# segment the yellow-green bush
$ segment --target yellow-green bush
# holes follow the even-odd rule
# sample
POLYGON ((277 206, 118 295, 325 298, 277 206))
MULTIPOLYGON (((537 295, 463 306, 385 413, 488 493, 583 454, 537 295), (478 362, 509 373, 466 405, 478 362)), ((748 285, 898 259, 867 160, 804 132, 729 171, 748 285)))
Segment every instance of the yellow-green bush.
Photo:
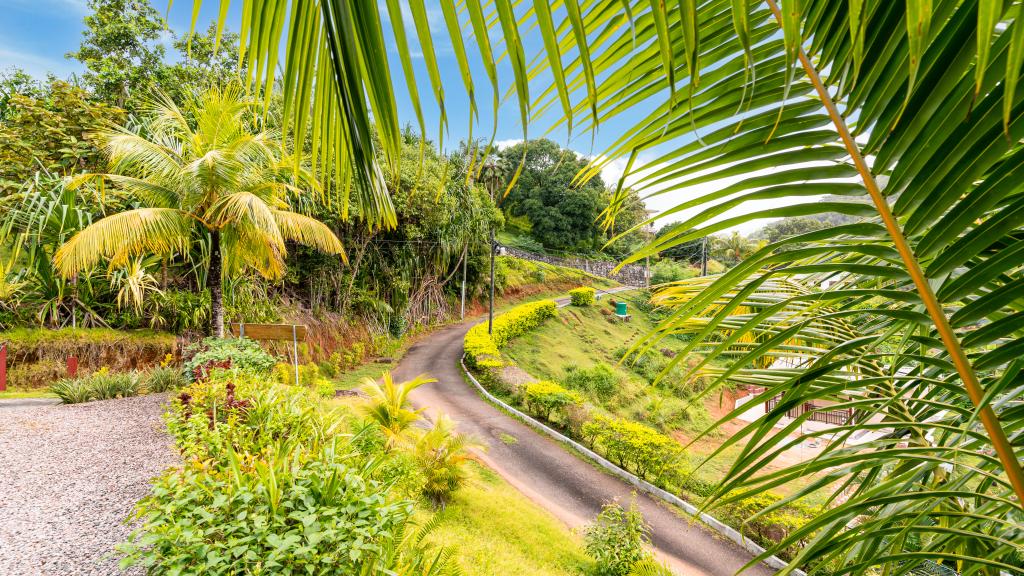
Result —
POLYGON ((545 320, 556 315, 557 305, 553 300, 542 300, 517 306, 504 314, 495 317, 493 324, 493 334, 488 334, 486 322, 478 324, 469 330, 464 340, 464 346, 467 362, 470 366, 477 367, 499 366, 503 364, 499 348, 511 340, 536 328, 545 320))
POLYGON ((581 287, 569 291, 570 299, 571 304, 575 306, 590 306, 594 304, 596 300, 596 290, 591 287, 581 287))
MULTIPOLYGON (((309 387, 314 386, 321 377, 319 366, 314 363, 299 365, 299 384, 309 387)), ((295 385, 295 368, 293 364, 280 362, 275 365, 273 369, 273 373, 276 380, 281 383, 289 385, 295 385)))
POLYGON ((523 399, 528 408, 533 414, 541 417, 546 420, 551 420, 552 413, 556 413, 572 405, 581 405, 584 399, 580 393, 566 389, 553 381, 538 381, 527 385, 524 390, 523 399))

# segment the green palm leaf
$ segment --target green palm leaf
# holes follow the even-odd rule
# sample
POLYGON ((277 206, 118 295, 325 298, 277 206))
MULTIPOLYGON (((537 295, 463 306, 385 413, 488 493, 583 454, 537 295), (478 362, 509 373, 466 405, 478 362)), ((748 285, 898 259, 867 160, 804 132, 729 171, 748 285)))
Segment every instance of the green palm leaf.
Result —
MULTIPOLYGON (((821 435, 777 430, 782 415, 771 409, 729 441, 742 451, 708 505, 752 495, 801 475, 818 475, 795 499, 819 490, 830 494, 828 511, 769 552, 802 545, 791 567, 833 561, 843 573, 905 573, 927 558, 969 573, 993 574, 1020 565, 1024 489, 1019 450, 1024 423, 1018 359, 1024 351, 1021 184, 1024 97, 1017 88, 1024 55, 1024 26, 1018 3, 951 0, 863 1, 858 0, 704 1, 676 3, 612 0, 568 4, 565 15, 505 1, 462 3, 497 102, 499 65, 507 67, 523 130, 545 110, 562 110, 552 125, 592 131, 613 121, 624 127, 578 180, 590 177, 618 158, 630 158, 623 179, 647 197, 680 198, 663 216, 687 212, 686 221, 630 257, 634 261, 675 245, 757 219, 840 211, 861 220, 761 248, 720 277, 667 287, 660 297, 670 316, 642 346, 683 330, 693 336, 692 348, 719 362, 718 382, 761 384, 785 406, 825 400, 857 411, 857 420, 829 437, 828 448, 814 461, 774 472, 767 468, 780 449, 821 435), (527 54, 522 34, 536 29, 538 54, 527 54), (531 92, 531 80, 549 78, 551 89, 531 92), (778 357, 796 361, 784 370, 766 368, 778 357), (494 45, 504 46, 506 58, 493 58, 494 45), (774 203, 767 209, 750 207, 754 201, 774 203), (822 193, 842 196, 819 203, 822 193), (715 191, 692 195, 693 186, 715 191)), ((393 163, 397 151, 387 136, 398 116, 387 107, 392 81, 385 66, 369 67, 383 32, 377 18, 353 19, 356 8, 375 9, 354 0, 321 3, 325 50, 301 50, 289 36, 285 83, 318 79, 312 106, 315 146, 351 164, 351 180, 373 181, 377 151, 393 163), (375 149, 369 110, 381 135, 375 149)), ((265 60, 281 39, 258 44, 252 32, 266 27, 247 0, 250 54, 265 60)), ((317 10, 317 3, 298 1, 297 14, 317 10)), ((621 202, 614 201, 605 214, 610 228, 621 202)))

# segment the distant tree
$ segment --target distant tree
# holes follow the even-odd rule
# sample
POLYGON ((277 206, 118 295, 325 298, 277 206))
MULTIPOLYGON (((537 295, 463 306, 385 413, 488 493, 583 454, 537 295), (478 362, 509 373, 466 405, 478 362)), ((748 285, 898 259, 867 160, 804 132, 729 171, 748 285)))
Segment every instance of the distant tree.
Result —
POLYGON ((217 45, 216 24, 212 22, 205 33, 184 34, 175 38, 172 45, 181 56, 181 60, 174 64, 166 66, 166 70, 159 75, 160 89, 179 103, 184 102, 188 92, 213 86, 227 84, 236 78, 239 72, 238 43, 238 34, 225 30, 217 45))
POLYGON ((758 248, 758 242, 743 235, 737 231, 733 231, 729 235, 723 236, 713 236, 709 246, 711 254, 723 261, 730 266, 735 264, 753 252, 758 248))
MULTIPOLYGON (((606 241, 614 241, 603 250, 617 257, 622 257, 632 252, 651 239, 652 234, 648 226, 641 227, 616 239, 619 235, 627 232, 642 223, 649 217, 645 204, 636 191, 630 187, 623 191, 624 198, 615 216, 614 225, 606 230, 606 241)), ((608 206, 614 197, 615 188, 610 185, 601 198, 602 208, 608 206)))
POLYGON ((797 235, 822 229, 831 226, 828 222, 819 219, 804 217, 798 217, 794 218, 785 218, 770 223, 766 225, 759 231, 758 236, 762 237, 769 243, 773 243, 786 238, 797 235))
POLYGON ((11 101, 16 94, 30 98, 41 98, 45 91, 45 86, 22 69, 14 67, 0 73, 0 123, 6 119, 11 108, 11 101))
POLYGON ((517 166, 522 158, 525 146, 526 157, 524 166, 517 182, 504 202, 503 207, 512 216, 526 216, 531 224, 531 235, 548 249, 583 252, 597 250, 605 243, 603 233, 596 221, 605 205, 602 201, 607 198, 603 181, 596 177, 578 186, 572 184, 576 175, 588 162, 573 151, 564 149, 550 140, 541 139, 518 144, 502 150, 499 155, 512 167, 517 166))
POLYGON ((159 84, 159 78, 165 71, 163 46, 157 43, 165 26, 164 21, 147 0, 89 0, 88 5, 91 13, 84 18, 85 28, 79 49, 65 56, 83 63, 87 70, 81 77, 98 98, 134 112, 159 84))
MULTIPOLYGON (((700 265, 704 239, 696 239, 673 246, 660 252, 659 255, 663 258, 670 258, 682 262, 687 262, 694 265, 700 265)), ((656 238, 660 238, 672 230, 675 224, 667 224, 656 232, 656 238)))

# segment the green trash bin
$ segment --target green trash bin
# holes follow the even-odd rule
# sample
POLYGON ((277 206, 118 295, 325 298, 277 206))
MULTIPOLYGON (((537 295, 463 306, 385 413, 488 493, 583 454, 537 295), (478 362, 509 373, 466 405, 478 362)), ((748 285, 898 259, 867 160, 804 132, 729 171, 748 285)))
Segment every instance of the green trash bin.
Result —
POLYGON ((616 302, 616 314, 623 317, 627 315, 627 302, 616 302))

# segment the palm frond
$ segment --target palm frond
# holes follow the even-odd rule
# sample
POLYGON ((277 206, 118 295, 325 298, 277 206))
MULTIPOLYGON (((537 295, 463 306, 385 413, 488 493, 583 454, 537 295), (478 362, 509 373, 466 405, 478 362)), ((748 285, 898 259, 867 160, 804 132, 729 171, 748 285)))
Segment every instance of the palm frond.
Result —
POLYGON ((316 249, 327 254, 337 254, 342 256, 343 260, 348 261, 341 242, 330 228, 316 219, 294 212, 279 210, 274 210, 273 215, 282 237, 316 249))
POLYGON ((70 277, 93 268, 103 259, 113 259, 117 262, 126 262, 128 258, 149 254, 168 256, 184 252, 188 249, 191 232, 194 222, 186 213, 174 208, 141 208, 123 212, 106 217, 81 230, 57 250, 53 260, 62 275, 70 277))

